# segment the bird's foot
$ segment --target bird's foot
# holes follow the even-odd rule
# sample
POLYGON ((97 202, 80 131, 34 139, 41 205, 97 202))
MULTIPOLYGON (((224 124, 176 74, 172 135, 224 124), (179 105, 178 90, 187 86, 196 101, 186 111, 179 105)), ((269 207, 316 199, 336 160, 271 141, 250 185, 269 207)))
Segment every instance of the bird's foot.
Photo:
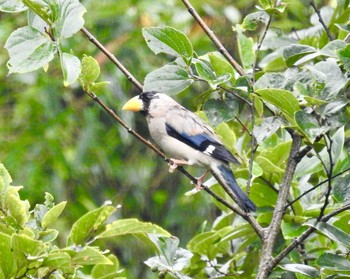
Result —
POLYGON ((172 173, 173 173, 178 166, 187 165, 189 164, 188 161, 176 159, 170 158, 169 161, 169 172, 172 173))
POLYGON ((195 179, 198 181, 196 182, 195 189, 198 191, 202 190, 203 188, 202 184, 205 178, 209 171, 208 169, 203 175, 195 179))

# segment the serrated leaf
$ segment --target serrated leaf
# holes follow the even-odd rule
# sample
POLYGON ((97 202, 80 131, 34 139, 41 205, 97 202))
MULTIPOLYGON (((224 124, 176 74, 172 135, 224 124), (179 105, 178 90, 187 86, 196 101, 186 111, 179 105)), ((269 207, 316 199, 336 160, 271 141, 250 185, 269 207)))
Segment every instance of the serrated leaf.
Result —
POLYGON ((83 249, 79 251, 72 257, 72 261, 71 261, 73 265, 89 265, 104 264, 108 264, 112 265, 113 263, 112 261, 108 259, 109 258, 104 255, 103 255, 101 251, 96 248, 87 246, 83 248, 83 249))
POLYGON ((60 38, 68 38, 72 36, 80 30, 84 25, 84 21, 83 16, 86 11, 85 7, 77 0, 61 0, 59 7, 59 20, 55 23, 55 27, 60 38))
POLYGON ((335 178, 334 181, 333 194, 336 199, 337 200, 341 202, 350 201, 350 174, 347 174, 346 176, 340 177, 335 178))
POLYGON ((48 37, 43 35, 39 31, 28 26, 17 29, 13 32, 7 40, 4 47, 8 50, 10 58, 7 64, 10 73, 24 73, 32 71, 38 69, 42 67, 52 60, 56 51, 56 46, 48 37))
POLYGON ((230 81, 233 82, 235 81, 235 71, 231 64, 230 65, 227 61, 220 53, 216 52, 212 52, 208 54, 208 55, 210 63, 214 71, 218 77, 221 76, 228 74, 232 75, 231 76, 230 81))
POLYGON ((3 164, 0 163, 0 193, 6 192, 5 191, 10 185, 10 184, 12 181, 12 179, 6 168, 5 168, 3 164))
POLYGON ((118 220, 112 223, 107 225, 105 230, 96 237, 100 239, 102 238, 113 237, 124 235, 133 234, 141 234, 148 233, 157 234, 165 236, 170 236, 170 233, 158 226, 151 223, 145 222, 141 222, 136 219, 124 219, 118 220))
POLYGON ((81 62, 81 71, 80 78, 82 85, 84 88, 88 88, 92 83, 96 81, 100 74, 100 67, 98 63, 93 57, 89 56, 84 56, 81 62))
POLYGON ((38 239, 44 242, 50 242, 54 241, 57 237, 59 233, 57 230, 53 229, 47 229, 43 231, 40 231, 38 234, 38 239))
POLYGON ((221 99, 210 99, 203 105, 203 109, 206 115, 209 120, 211 125, 216 126, 223 122, 226 122, 232 120, 238 114, 239 110, 239 104, 236 99, 232 98, 227 98, 223 100, 221 99))
POLYGON ((263 119, 262 123, 259 124, 254 127, 253 132, 254 135, 258 144, 262 143, 265 139, 269 137, 273 134, 283 125, 283 121, 278 117, 268 117, 263 119))
MULTIPOLYGON (((25 235, 20 235, 14 234, 16 235, 12 235, 12 248, 14 252, 19 254, 26 259, 30 256, 34 257, 42 255, 45 250, 46 246, 43 242, 32 239, 25 235)), ((16 260, 21 260, 17 258, 16 260)))
POLYGON ((205 80, 210 82, 216 79, 216 76, 212 69, 211 70, 210 66, 205 63, 205 62, 198 59, 195 59, 194 62, 196 70, 199 76, 205 80))
POLYGON ((248 14, 244 19, 242 25, 243 28, 251 31, 256 30, 259 24, 267 24, 269 20, 269 15, 264 11, 258 11, 260 12, 256 12, 248 14))
POLYGON ((96 231, 115 210, 115 207, 105 205, 95 210, 88 212, 77 221, 73 225, 69 236, 69 240, 73 242, 76 245, 84 244, 84 242, 91 238, 96 231))
POLYGON ((193 80, 189 78, 187 71, 181 67, 176 65, 166 65, 152 72, 147 75, 144 81, 144 91, 155 91, 160 92, 171 95, 179 93, 188 88, 190 84, 192 84, 193 80))
POLYGON ((25 11, 27 8, 21 1, 15 0, 1 0, 0 3, 0 11, 5 12, 7 12, 12 13, 25 11))
POLYGON ((238 46, 238 50, 240 58, 242 64, 244 69, 251 69, 254 64, 255 60, 255 56, 254 43, 252 38, 248 38, 248 37, 244 35, 242 29, 239 27, 236 28, 238 46))
POLYGON ((316 49, 312 47, 307 45, 302 45, 294 44, 290 46, 288 46, 286 47, 283 52, 283 56, 286 62, 287 66, 291 67, 300 59, 305 56, 316 52, 316 49))
POLYGON ((60 56, 61 61, 61 65, 64 78, 64 86, 68 86, 73 83, 77 80, 81 72, 81 65, 80 61, 76 56, 66 53, 62 52, 60 56))
POLYGON ((109 255, 108 258, 114 264, 98 264, 93 267, 91 271, 91 275, 94 279, 95 278, 111 279, 120 278, 117 276, 120 276, 120 271, 118 271, 119 267, 119 262, 115 255, 109 255))
POLYGON ((294 122, 294 114, 295 112, 300 110, 299 103, 297 99, 293 94, 292 92, 282 89, 267 88, 265 89, 260 89, 256 90, 257 95, 262 99, 273 105, 279 109, 287 116, 289 121, 294 122))
POLYGON ((293 272, 299 273, 310 277, 313 278, 317 278, 319 275, 319 270, 313 267, 301 264, 286 264, 281 266, 283 269, 288 271, 293 272))
POLYGON ((190 41, 185 34, 174 28, 170 27, 151 27, 147 28, 143 28, 142 31, 143 36, 148 46, 155 54, 164 53, 178 57, 182 57, 184 61, 187 65, 191 65, 191 60, 193 56, 193 49, 192 45, 190 41))
POLYGON ((324 253, 317 258, 316 263, 320 266, 329 269, 336 270, 340 271, 341 270, 347 271, 350 270, 350 261, 346 258, 339 255, 328 253, 324 253))
POLYGON ((52 207, 44 216, 41 222, 42 227, 45 229, 57 220, 57 219, 61 214, 65 207, 67 202, 65 201, 62 202, 52 207))
POLYGON ((54 250, 49 253, 47 257, 45 257, 43 264, 45 266, 49 267, 54 270, 57 269, 65 271, 67 271, 72 268, 70 255, 66 252, 58 250, 54 250))
POLYGON ((311 143, 313 143, 317 137, 323 134, 329 130, 329 128, 325 126, 320 126, 317 120, 314 116, 303 111, 297 111, 294 116, 296 122, 302 133, 307 136, 307 137, 311 143))
POLYGON ((28 221, 29 217, 29 203, 27 200, 23 201, 20 198, 18 192, 22 187, 18 187, 10 186, 7 190, 4 196, 3 206, 7 209, 7 214, 15 219, 16 223, 20 226, 22 226, 28 221))

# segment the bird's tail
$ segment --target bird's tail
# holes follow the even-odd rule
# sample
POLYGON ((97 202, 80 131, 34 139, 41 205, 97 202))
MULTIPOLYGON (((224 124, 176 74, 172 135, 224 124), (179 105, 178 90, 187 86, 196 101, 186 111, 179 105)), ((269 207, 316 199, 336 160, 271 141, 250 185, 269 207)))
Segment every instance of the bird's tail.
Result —
POLYGON ((219 176, 220 180, 227 185, 228 185, 233 192, 241 208, 247 212, 256 211, 256 206, 243 191, 238 185, 234 176, 231 170, 228 165, 222 164, 221 164, 211 169, 215 172, 213 173, 219 176))

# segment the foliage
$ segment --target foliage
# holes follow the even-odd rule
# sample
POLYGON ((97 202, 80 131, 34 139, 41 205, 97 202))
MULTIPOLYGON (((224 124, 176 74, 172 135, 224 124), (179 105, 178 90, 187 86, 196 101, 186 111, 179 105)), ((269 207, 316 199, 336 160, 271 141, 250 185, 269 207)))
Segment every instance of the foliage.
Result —
MULTIPOLYGON (((200 45, 192 33, 191 37, 171 26, 157 27, 148 26, 141 28, 145 43, 158 58, 148 55, 151 65, 144 66, 144 90, 154 90, 173 95, 177 94, 194 101, 199 114, 210 122, 230 150, 240 158, 242 164, 234 169, 239 184, 250 192, 250 197, 259 208, 255 216, 259 226, 270 229, 279 211, 284 213, 275 233, 278 237, 274 240, 271 258, 280 260, 266 272, 273 278, 288 276, 295 278, 339 278, 350 277, 347 253, 349 246, 349 214, 345 210, 349 204, 350 158, 348 152, 349 125, 346 120, 350 116, 348 87, 350 55, 348 41, 349 1, 344 0, 328 6, 305 9, 302 1, 259 1, 258 6, 243 17, 241 21, 232 22, 234 35, 236 39, 235 56, 242 66, 238 68, 219 52, 200 45), (297 146, 297 154, 293 152, 297 137, 302 139, 301 146, 297 146), (284 201, 281 196, 284 187, 288 190, 284 201), (286 182, 289 174, 293 179, 290 183, 286 182), (309 237, 298 242, 305 233, 309 237), (291 248, 284 256, 281 251, 291 248), (311 22, 304 23, 310 14, 311 22), (295 170, 290 166, 295 162, 295 170), (291 32, 291 26, 297 29, 291 32)), ((179 278, 197 278, 225 276, 235 278, 254 278, 263 269, 261 265, 267 245, 247 220, 247 215, 235 214, 218 201, 213 201, 222 213, 213 220, 208 217, 208 224, 188 240, 187 250, 178 247, 178 239, 160 237, 142 234, 139 238, 150 242, 160 256, 149 258, 145 263, 161 277, 168 275, 179 278)), ((77 1, 23 1, 24 6, 15 1, 5 1, 0 8, 4 11, 21 12, 28 6, 28 25, 14 30, 4 44, 9 54, 8 68, 10 73, 25 73, 41 68, 48 69, 48 65, 58 52, 64 86, 73 85, 77 79, 85 92, 102 94, 102 89, 107 90, 105 81, 97 82, 101 71, 98 62, 83 50, 81 55, 77 55, 73 44, 72 51, 64 50, 84 24, 82 17, 86 10, 89 18, 89 7, 85 8, 77 1)), ((112 210, 109 205, 90 212, 75 223, 69 235, 69 244, 87 244, 93 238, 99 239, 123 235, 125 226, 137 234, 140 225, 135 219, 119 220, 103 228, 107 231, 95 235, 112 210)), ((7 213, 22 227, 29 219, 28 204, 20 200, 18 206, 20 214, 9 206, 7 213)), ((119 180, 123 186, 135 179, 135 184, 142 180, 152 190, 152 175, 146 174, 140 179, 132 175, 142 169, 137 165, 119 180)), ((46 231, 53 218, 58 216, 63 206, 59 204, 49 210, 51 217, 42 216, 41 229, 46 231)), ((162 207, 171 196, 163 192, 152 192, 154 200, 162 207)), ((230 200, 217 183, 210 179, 211 190, 231 204, 230 200)), ((107 159, 120 161, 118 165, 122 174, 127 165, 121 163, 123 156, 113 159, 111 153, 103 154, 107 159)), ((86 139, 91 140, 89 128, 77 147, 86 151, 86 139)), ((176 214, 177 226, 192 225, 176 214)), ((95 120, 94 113, 86 109, 86 121, 95 120)), ((77 151, 74 161, 84 164, 77 151)), ((147 162, 147 167, 156 171, 155 163, 147 162)), ((74 151, 68 150, 63 156, 69 159, 74 151)), ((132 155, 129 162, 135 162, 141 156, 132 155)), ((148 225, 141 225, 145 233, 149 233, 148 225)), ((246 1, 238 1, 237 6, 248 5, 246 1)), ((68 160, 61 169, 67 170, 68 160)), ((18 194, 10 198, 19 201, 18 194)), ((211 10, 203 4, 203 10, 211 10)), ((56 132, 50 138, 58 138, 56 132)))
POLYGON ((19 192, 22 186, 11 186, 12 179, 4 166, 0 163, 0 192, 1 206, 0 215, 1 219, 0 228, 1 247, 0 254, 0 278, 85 278, 89 275, 93 278, 126 278, 123 271, 120 267, 117 257, 108 251, 103 251, 94 243, 96 239, 116 237, 123 235, 131 235, 153 240, 160 236, 169 238, 169 233, 155 225, 132 219, 117 220, 106 225, 106 221, 117 208, 108 204, 87 213, 74 223, 70 232, 67 246, 59 247, 54 244, 59 235, 59 230, 51 228, 57 221, 66 206, 66 202, 55 204, 52 194, 46 193, 44 204, 36 204, 34 209, 30 210, 29 202, 20 198, 19 192))

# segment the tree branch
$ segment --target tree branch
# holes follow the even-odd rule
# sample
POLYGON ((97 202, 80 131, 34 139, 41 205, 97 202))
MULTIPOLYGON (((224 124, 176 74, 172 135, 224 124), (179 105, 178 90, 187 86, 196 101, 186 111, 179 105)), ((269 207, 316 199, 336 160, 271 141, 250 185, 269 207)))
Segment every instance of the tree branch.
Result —
POLYGON ((298 154, 301 143, 301 137, 295 133, 291 133, 293 141, 288 160, 284 177, 280 188, 278 197, 274 212, 270 226, 267 228, 266 235, 261 253, 260 263, 257 276, 256 278, 261 279, 266 279, 270 273, 273 268, 271 264, 274 244, 276 242, 282 219, 285 212, 285 205, 287 200, 293 177, 297 165, 299 161, 296 156, 298 154))
POLYGON ((316 13, 319 19, 319 21, 325 30, 329 39, 332 41, 335 39, 333 35, 330 31, 329 29, 323 20, 323 18, 322 18, 320 10, 318 9, 314 1, 315 0, 310 0, 310 4, 316 13))
POLYGON ((190 0, 181 0, 188 9, 189 14, 190 13, 207 35, 212 41, 215 44, 219 51, 227 60, 234 68, 240 76, 244 76, 245 74, 242 68, 235 59, 231 56, 227 50, 216 36, 214 33, 207 25, 199 15, 189 1, 190 0))
POLYGON ((141 92, 143 89, 143 87, 141 83, 127 70, 117 58, 100 43, 84 26, 81 30, 82 33, 99 49, 118 67, 127 78, 130 82, 132 82, 141 92))

